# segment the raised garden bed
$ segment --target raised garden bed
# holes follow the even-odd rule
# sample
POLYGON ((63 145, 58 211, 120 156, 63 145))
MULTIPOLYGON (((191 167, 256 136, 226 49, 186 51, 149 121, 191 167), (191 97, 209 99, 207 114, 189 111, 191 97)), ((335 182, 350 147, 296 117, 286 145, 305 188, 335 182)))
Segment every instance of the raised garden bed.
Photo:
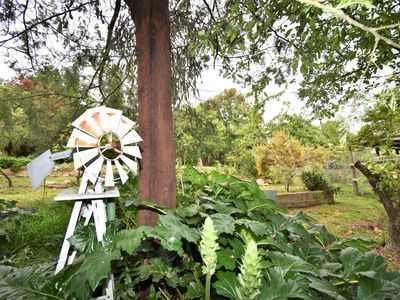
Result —
MULTIPOLYGON (((301 208, 315 206, 325 204, 334 204, 334 195, 332 192, 324 191, 306 191, 304 192, 299 192, 279 194, 277 195, 275 200, 280 203, 283 207, 288 208, 301 208)), ((267 196, 268 198, 267 191, 265 191, 267 196)))

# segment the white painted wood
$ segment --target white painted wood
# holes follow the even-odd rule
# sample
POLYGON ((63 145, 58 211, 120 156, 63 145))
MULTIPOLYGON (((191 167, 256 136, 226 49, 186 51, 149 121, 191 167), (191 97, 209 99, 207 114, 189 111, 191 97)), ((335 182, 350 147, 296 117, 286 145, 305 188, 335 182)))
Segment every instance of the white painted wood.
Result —
POLYGON ((89 161, 95 157, 100 154, 98 148, 92 148, 90 149, 73 153, 73 157, 74 165, 75 169, 79 169, 81 167, 89 161))
POLYGON ((68 253, 70 246, 70 244, 68 240, 73 234, 75 230, 79 217, 82 204, 82 201, 79 201, 75 202, 66 233, 64 239, 60 254, 60 256, 56 267, 55 274, 56 274, 61 271, 64 267, 66 263, 68 257, 68 253))
POLYGON ((76 193, 76 189, 69 189, 65 190, 54 198, 55 201, 72 201, 83 200, 87 200, 110 198, 118 198, 120 195, 119 190, 116 186, 111 190, 107 190, 103 192, 97 193, 86 193, 82 194, 76 193))
POLYGON ((119 137, 121 138, 125 136, 136 124, 131 120, 125 117, 126 116, 121 116, 119 124, 116 132, 119 137))
POLYGON ((106 296, 110 297, 108 299, 112 300, 114 299, 113 295, 114 287, 114 278, 113 273, 110 272, 107 281, 106 292, 106 296))
POLYGON ((96 138, 100 138, 105 132, 102 131, 96 123, 96 117, 98 113, 92 109, 89 109, 71 124, 75 127, 79 129, 96 138))
POLYGON ((123 152, 130 155, 141 159, 142 158, 140 150, 138 146, 127 146, 123 147, 123 152))
POLYGON ((137 162, 134 161, 124 155, 121 155, 120 158, 128 167, 132 172, 136 174, 137 172, 137 162))
POLYGON ((73 148, 76 147, 97 147, 99 142, 100 141, 96 138, 87 134, 84 132, 74 128, 69 139, 67 143, 67 147, 73 148))
POLYGON ((112 162, 109 160, 107 160, 106 171, 105 182, 105 186, 108 187, 114 187, 114 177, 113 173, 112 162))
POLYGON ((89 180, 95 185, 99 177, 101 169, 103 165, 104 159, 102 156, 100 156, 92 163, 87 167, 86 166, 85 172, 88 176, 89 180))
POLYGON ((122 116, 122 111, 120 110, 115 109, 103 106, 97 107, 97 111, 100 112, 101 116, 101 123, 98 123, 99 127, 105 132, 112 132, 116 133, 122 116))
MULTIPOLYGON (((84 205, 81 209, 81 214, 80 212, 81 217, 85 218, 84 226, 86 226, 89 224, 93 211, 91 203, 86 205, 84 205)), ((77 251, 76 250, 68 257, 67 264, 67 265, 71 265, 75 259, 76 255, 77 255, 77 251)))
POLYGON ((128 179, 129 178, 126 172, 121 165, 118 160, 115 160, 114 162, 117 168, 117 170, 119 174, 121 181, 122 184, 124 184, 128 179))
POLYGON ((126 145, 143 141, 141 137, 140 137, 136 131, 132 130, 122 138, 121 143, 124 145, 126 145))

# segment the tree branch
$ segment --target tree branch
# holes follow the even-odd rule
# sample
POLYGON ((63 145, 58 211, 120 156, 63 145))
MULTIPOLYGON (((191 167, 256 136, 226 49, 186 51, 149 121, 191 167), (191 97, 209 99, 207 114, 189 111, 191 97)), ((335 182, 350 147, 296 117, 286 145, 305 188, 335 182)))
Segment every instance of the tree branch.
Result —
POLYGON ((78 6, 73 8, 69 8, 68 10, 60 12, 38 21, 27 27, 22 31, 17 33, 6 39, 0 41, 0 47, 4 45, 6 43, 16 38, 17 38, 33 29, 34 28, 52 19, 80 9, 86 5, 94 3, 94 1, 91 1, 83 3, 82 4, 78 6))
POLYGON ((114 28, 120 12, 121 6, 121 0, 116 0, 115 6, 114 10, 113 15, 108 26, 108 29, 106 43, 103 55, 102 54, 102 59, 92 78, 90 83, 88 87, 88 90, 90 90, 92 86, 97 75, 99 76, 99 90, 103 98, 105 97, 101 87, 102 83, 102 77, 104 72, 104 68, 106 63, 109 58, 109 54, 111 49, 111 43, 113 35, 114 28))
POLYGON ((367 26, 355 20, 340 10, 335 8, 330 5, 326 5, 322 3, 317 0, 295 0, 304 4, 308 4, 313 6, 319 8, 325 12, 330 13, 334 16, 341 19, 354 26, 372 34, 378 41, 381 40, 393 48, 400 49, 400 44, 378 33, 379 30, 391 28, 393 26, 398 28, 399 24, 388 25, 376 28, 367 26))

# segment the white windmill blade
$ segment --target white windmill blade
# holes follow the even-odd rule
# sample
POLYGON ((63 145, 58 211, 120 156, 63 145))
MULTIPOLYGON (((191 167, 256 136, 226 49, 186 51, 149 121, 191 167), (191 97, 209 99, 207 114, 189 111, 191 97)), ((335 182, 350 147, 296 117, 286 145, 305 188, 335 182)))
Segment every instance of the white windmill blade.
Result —
POLYGON ((138 146, 126 146, 123 148, 123 152, 130 155, 141 159, 142 158, 140 150, 138 146))
POLYGON ((123 137, 121 141, 123 145, 126 145, 143 141, 142 139, 135 130, 131 130, 130 132, 123 137))
POLYGON ((85 171, 88 176, 89 180, 94 184, 96 184, 97 180, 98 180, 99 176, 104 160, 105 159, 101 156, 99 156, 96 160, 87 167, 86 167, 85 171))
POLYGON ((123 115, 120 119, 120 120, 116 133, 119 137, 124 137, 136 124, 136 123, 129 119, 124 116, 123 115))
POLYGON ((99 107, 98 106, 98 112, 100 112, 101 117, 101 121, 98 125, 103 131, 107 133, 110 132, 116 133, 122 116, 122 111, 120 110, 110 108, 103 106, 99 107))
POLYGON ((94 148, 86 150, 73 153, 73 157, 74 165, 75 169, 79 169, 81 167, 89 161, 99 154, 99 152, 98 148, 94 148))
POLYGON ((72 148, 77 147, 97 147, 99 142, 98 139, 94 138, 93 136, 89 135, 84 132, 77 129, 73 129, 73 131, 68 141, 67 146, 68 147, 72 148))
POLYGON ((132 160, 124 155, 122 155, 118 158, 120 158, 132 172, 136 174, 137 172, 137 162, 132 160))
POLYGON ((126 172, 123 168, 118 160, 116 160, 114 161, 118 172, 121 180, 121 183, 124 184, 128 179, 129 178, 126 172))
POLYGON ((104 133, 102 129, 98 126, 94 117, 95 115, 96 117, 98 113, 97 113, 91 109, 89 110, 88 110, 72 123, 73 126, 79 129, 96 138, 100 138, 104 133))
POLYGON ((112 166, 112 162, 109 160, 107 160, 106 170, 105 181, 105 186, 108 187, 114 187, 114 178, 112 166))

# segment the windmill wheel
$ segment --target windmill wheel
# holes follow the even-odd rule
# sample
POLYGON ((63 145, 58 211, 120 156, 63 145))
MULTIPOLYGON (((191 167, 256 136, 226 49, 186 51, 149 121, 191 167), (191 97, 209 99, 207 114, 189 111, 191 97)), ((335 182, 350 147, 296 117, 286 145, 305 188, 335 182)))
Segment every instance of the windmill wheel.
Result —
POLYGON ((119 179, 123 185, 127 181, 129 172, 137 173, 137 159, 141 157, 140 149, 137 145, 142 139, 133 128, 136 124, 132 121, 122 115, 122 111, 103 106, 89 109, 71 124, 75 127, 66 146, 77 150, 73 154, 74 167, 77 169, 84 167, 84 176, 94 184, 101 178, 106 187, 113 187, 119 179))

